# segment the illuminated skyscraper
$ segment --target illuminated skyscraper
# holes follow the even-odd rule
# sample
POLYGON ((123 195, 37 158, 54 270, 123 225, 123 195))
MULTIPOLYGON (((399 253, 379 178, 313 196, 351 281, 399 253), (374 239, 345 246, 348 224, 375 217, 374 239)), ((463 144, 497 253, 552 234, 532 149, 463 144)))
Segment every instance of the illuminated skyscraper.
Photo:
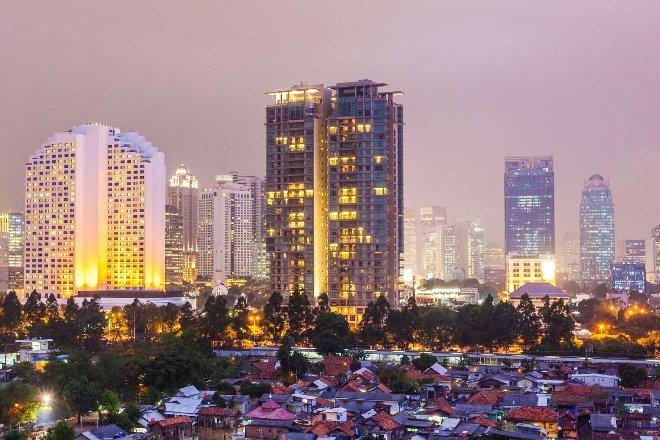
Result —
POLYGON ((24 217, 22 213, 12 212, 2 212, 0 215, 0 271, 3 271, 3 275, 6 279, 6 284, 5 289, 13 289, 11 290, 23 289, 23 263, 24 241, 24 217))
POLYGON ((624 263, 646 264, 646 244, 645 240, 625 240, 625 252, 624 263))
POLYGON ((520 257, 537 257, 541 255, 555 254, 554 184, 554 178, 553 159, 550 155, 546 157, 510 157, 505 160, 505 254, 513 254, 520 257))
POLYGON ((383 84, 362 80, 336 85, 327 90, 322 86, 297 86, 288 90, 273 92, 275 103, 267 108, 267 244, 271 259, 272 288, 286 295, 295 289, 303 289, 314 297, 323 292, 328 292, 331 309, 346 316, 350 325, 359 322, 367 304, 383 294, 393 306, 398 304, 399 259, 403 251, 403 188, 402 183, 403 107, 393 101, 397 92, 379 91, 383 84))
POLYGON ((562 245, 560 271, 567 280, 576 280, 580 279, 580 234, 576 233, 567 233, 564 237, 562 245))
POLYGON ((652 232, 651 245, 653 258, 653 262, 652 262, 655 273, 655 281, 657 284, 660 280, 660 225, 658 225, 652 229, 651 234, 652 232))
POLYGON ((438 206, 430 206, 428 207, 422 207, 419 211, 419 243, 416 248, 418 261, 420 266, 419 270, 423 277, 428 278, 443 278, 443 274, 444 270, 442 254, 442 228, 446 225, 447 217, 446 208, 438 206))
POLYGON ((209 280, 215 285, 226 284, 228 279, 252 277, 255 272, 255 251, 252 190, 247 186, 234 183, 230 180, 218 179, 216 183, 216 188, 203 190, 199 203, 199 233, 198 238, 199 260, 199 274, 209 280))
POLYGON ((183 267, 184 263, 183 248, 183 217, 178 209, 172 205, 166 205, 165 233, 165 281, 167 290, 175 290, 180 289, 183 283, 183 267))
POLYGON ((176 207, 179 211, 183 220, 183 238, 182 242, 183 246, 182 252, 183 256, 183 279, 188 282, 192 283, 196 280, 198 272, 197 265, 198 202, 199 195, 198 180, 183 163, 169 179, 169 185, 167 189, 167 204, 176 207))
POLYGON ((102 124, 75 126, 70 131, 55 133, 26 163, 25 238, 25 291, 36 289, 43 295, 53 294, 69 297, 78 291, 115 290, 163 290, 165 279, 165 170, 163 154, 137 133, 122 133, 117 128, 102 124))
POLYGON ((403 265, 403 281, 409 285, 412 285, 413 278, 419 275, 418 260, 418 229, 419 231, 417 211, 413 209, 406 209, 404 212, 404 242, 403 265))
POLYGON ((615 257, 615 244, 614 211, 612 194, 607 181, 600 175, 594 174, 586 181, 582 194, 582 200, 580 210, 580 246, 581 278, 588 281, 605 282, 610 279, 610 267, 615 257))

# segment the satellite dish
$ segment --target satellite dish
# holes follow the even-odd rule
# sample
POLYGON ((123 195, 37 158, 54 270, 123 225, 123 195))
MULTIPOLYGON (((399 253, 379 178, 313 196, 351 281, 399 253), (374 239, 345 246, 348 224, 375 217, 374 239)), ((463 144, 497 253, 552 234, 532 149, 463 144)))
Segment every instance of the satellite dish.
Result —
POLYGON ((225 296, 228 294, 228 288, 223 284, 218 284, 213 288, 212 293, 213 296, 218 296, 222 295, 225 296))

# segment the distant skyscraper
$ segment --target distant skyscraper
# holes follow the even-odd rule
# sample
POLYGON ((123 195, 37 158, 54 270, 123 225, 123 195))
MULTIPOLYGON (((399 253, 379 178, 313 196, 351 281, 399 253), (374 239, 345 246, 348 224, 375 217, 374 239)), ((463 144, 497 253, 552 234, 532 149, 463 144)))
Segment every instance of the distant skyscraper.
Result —
POLYGON ((0 212, 0 270, 6 278, 6 285, 2 286, 6 292, 7 288, 13 290, 23 289, 23 263, 24 241, 24 217, 22 213, 12 212, 0 212))
POLYGON ((251 192, 251 196, 253 203, 252 212, 253 214, 252 223, 254 230, 254 255, 253 259, 254 263, 254 272, 251 276, 258 279, 264 280, 268 279, 270 272, 268 255, 266 251, 265 234, 265 194, 264 190, 265 180, 261 177, 241 175, 232 171, 233 181, 236 183, 248 187, 251 192))
POLYGON ((252 277, 255 272, 255 242, 252 189, 245 185, 219 180, 216 188, 203 190, 199 204, 199 231, 198 238, 199 260, 199 274, 216 284, 226 283, 228 279, 252 277))
POLYGON ((404 212, 404 242, 403 265, 403 281, 411 285, 413 278, 419 275, 418 258, 418 220, 417 211, 413 209, 406 209, 404 212))
POLYGON ((505 160, 505 253, 523 257, 537 257, 541 255, 555 255, 554 185, 554 178, 553 159, 550 155, 545 157, 510 157, 505 160))
POLYGON ((645 240, 625 240, 625 252, 624 263, 646 264, 646 244, 645 240))
POLYGON ((576 280, 580 279, 580 234, 576 233, 567 233, 564 237, 562 245, 562 249, 560 263, 560 271, 567 280, 576 280))
POLYGON ((419 211, 419 242, 417 248, 417 260, 420 266, 419 271, 425 278, 442 278, 444 272, 442 259, 441 246, 441 242, 442 228, 446 225, 447 217, 446 208, 438 206, 430 206, 428 207, 422 207, 419 211))
POLYGON ((607 181, 600 175, 594 173, 585 183, 580 210, 580 244, 581 278, 585 280, 603 282, 608 281, 610 274, 610 265, 614 261, 615 251, 614 208, 612 194, 607 181))
POLYGON ((355 82, 340 83, 328 90, 321 86, 297 86, 290 89, 271 93, 275 98, 275 104, 267 107, 267 247, 271 257, 272 289, 286 295, 296 289, 302 289, 315 297, 324 292, 328 293, 331 310, 346 316, 350 324, 357 325, 367 304, 383 294, 393 306, 398 304, 399 260, 403 252, 403 107, 393 101, 397 92, 384 92, 378 89, 384 85, 366 79, 355 82))
POLYGON ((197 264, 198 203, 199 193, 198 180, 183 163, 170 178, 167 193, 167 204, 174 206, 178 209, 183 219, 183 279, 191 283, 195 281, 198 273, 197 264))
POLYGON ((453 279, 459 264, 459 252, 460 245, 459 241, 460 229, 456 224, 442 226, 442 233, 440 241, 441 245, 441 262, 442 274, 441 278, 448 281, 453 279))
POLYGON ((504 270, 505 265, 505 261, 504 250, 501 246, 495 243, 490 243, 485 247, 484 254, 484 268, 491 268, 504 270))
POLYGON ((627 292, 634 290, 641 292, 645 292, 646 282, 646 272, 644 264, 634 263, 612 263, 611 270, 610 287, 618 292, 627 292))
POLYGON ((178 209, 172 205, 167 205, 165 213, 165 280, 166 290, 176 290, 182 287, 183 281, 183 268, 184 264, 183 245, 183 232, 184 228, 183 217, 178 209))
POLYGON ((30 157, 26 165, 25 234, 25 291, 35 289, 43 295, 53 294, 68 297, 82 290, 163 290, 165 280, 165 170, 163 154, 137 133, 121 133, 116 127, 100 124, 79 125, 67 132, 58 132, 30 157))
POLYGON ((660 272, 660 225, 658 225, 652 229, 652 249, 654 269, 656 273, 660 272))

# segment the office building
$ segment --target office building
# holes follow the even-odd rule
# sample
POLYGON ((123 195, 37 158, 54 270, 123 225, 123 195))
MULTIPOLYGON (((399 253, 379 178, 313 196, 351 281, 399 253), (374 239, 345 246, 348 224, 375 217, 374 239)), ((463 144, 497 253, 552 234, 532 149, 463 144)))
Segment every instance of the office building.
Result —
POLYGON ((200 276, 215 285, 226 284, 231 280, 251 277, 255 272, 255 241, 252 190, 248 186, 239 184, 220 176, 216 181, 216 188, 203 190, 199 201, 198 266, 200 276))
POLYGON ((534 257, 519 257, 507 256, 506 267, 506 287, 508 292, 513 292, 528 283, 548 283, 556 286, 556 263, 553 255, 534 257))
POLYGON ((183 217, 177 207, 172 205, 166 205, 165 214, 165 280, 166 290, 178 290, 182 288, 183 282, 184 254, 183 238, 184 224, 183 217))
POLYGON ((537 257, 541 255, 555 255, 554 185, 554 178, 553 159, 550 155, 543 157, 510 157, 505 160, 505 173, 504 177, 505 195, 505 254, 521 257, 537 257))
POLYGON ((198 275, 197 262, 198 205, 199 191, 199 187, 197 179, 183 163, 169 179, 169 185, 167 189, 167 204, 176 207, 182 216, 183 222, 183 279, 187 282, 191 283, 195 281, 198 275))
POLYGON ((645 240, 625 240, 625 255, 623 261, 625 263, 642 264, 646 265, 646 244, 645 240))
POLYGON ((438 265, 438 270, 441 275, 437 278, 441 278, 447 281, 457 279, 457 270, 461 260, 462 260, 459 255, 461 247, 460 246, 460 227, 456 224, 444 225, 441 230, 440 243, 440 261, 438 265))
POLYGON ((37 290, 43 295, 53 294, 68 297, 81 291, 130 290, 163 290, 165 281, 165 176, 164 155, 143 137, 136 133, 123 133, 117 128, 103 124, 76 125, 69 131, 56 133, 29 158, 26 167, 25 228, 25 291, 37 290))
POLYGON ((417 210, 411 209, 404 209, 404 248, 402 270, 402 281, 408 285, 412 285, 414 278, 419 276, 418 259, 418 229, 419 231, 417 210))
POLYGON ((619 293, 626 292, 633 290, 640 292, 644 292, 646 287, 646 272, 644 264, 636 263, 628 263, 623 262, 619 263, 612 263, 611 268, 610 288, 619 293))
POLYGON ((22 213, 14 212, 0 212, 0 269, 3 273, 3 282, 0 283, 0 291, 15 290, 19 290, 23 289, 23 262, 24 240, 24 217, 22 213))
POLYGON ((403 252, 403 149, 403 107, 393 101, 397 92, 383 92, 380 88, 386 85, 367 80, 340 83, 328 89, 321 85, 311 86, 303 85, 270 93, 276 103, 267 107, 267 151, 266 206, 267 247, 271 260, 271 289, 282 293, 285 297, 294 290, 303 290, 314 299, 322 292, 328 292, 331 310, 343 314, 353 326, 358 323, 368 303, 383 294, 393 306, 398 305, 399 259, 403 252))
POLYGON ((651 234, 652 234, 651 241, 652 268, 654 272, 654 282, 657 283, 660 281, 660 225, 658 225, 652 229, 651 234))
POLYGON ((483 262, 484 268, 495 269, 500 269, 504 270, 505 264, 505 259, 504 250, 501 246, 496 243, 490 243, 485 246, 484 253, 484 258, 483 262))
POLYGON ((614 211, 612 194, 607 181, 600 175, 594 174, 585 182, 580 209, 580 254, 581 278, 586 281, 603 282, 609 279, 610 264, 614 261, 615 253, 614 211))
POLYGON ((446 225, 447 219, 446 207, 430 206, 428 207, 422 207, 419 211, 419 246, 416 247, 417 253, 417 260, 420 264, 419 271, 424 278, 443 278, 444 271, 442 253, 441 251, 442 247, 441 239, 442 235, 442 228, 446 225))
POLYGON ((569 280, 580 280, 580 234, 571 232, 566 234, 563 239, 561 256, 560 260, 559 269, 564 279, 569 280))

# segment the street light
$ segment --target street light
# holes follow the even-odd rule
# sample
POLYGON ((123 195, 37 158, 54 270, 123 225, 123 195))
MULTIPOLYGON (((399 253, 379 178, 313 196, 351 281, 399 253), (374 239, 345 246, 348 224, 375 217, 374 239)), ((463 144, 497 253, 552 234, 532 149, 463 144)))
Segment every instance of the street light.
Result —
POLYGON ((47 393, 42 396, 42 401, 44 405, 49 405, 51 400, 51 396, 47 393))
POLYGON ((601 323, 599 326, 600 334, 603 334, 604 324, 601 323))

